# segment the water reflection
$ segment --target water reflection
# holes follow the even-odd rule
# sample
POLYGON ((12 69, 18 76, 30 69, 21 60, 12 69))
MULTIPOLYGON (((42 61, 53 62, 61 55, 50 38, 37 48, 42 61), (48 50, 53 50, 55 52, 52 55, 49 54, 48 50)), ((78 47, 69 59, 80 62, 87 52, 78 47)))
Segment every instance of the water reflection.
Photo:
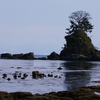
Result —
POLYGON ((94 65, 93 63, 89 62, 67 62, 65 63, 64 64, 64 65, 66 69, 67 72, 65 72, 65 79, 64 83, 66 84, 66 88, 67 90, 76 89, 74 88, 85 86, 89 83, 90 83, 91 77, 91 70, 94 65))
POLYGON ((72 61, 64 63, 65 68, 68 70, 89 70, 95 65, 97 65, 95 63, 83 61, 72 61))

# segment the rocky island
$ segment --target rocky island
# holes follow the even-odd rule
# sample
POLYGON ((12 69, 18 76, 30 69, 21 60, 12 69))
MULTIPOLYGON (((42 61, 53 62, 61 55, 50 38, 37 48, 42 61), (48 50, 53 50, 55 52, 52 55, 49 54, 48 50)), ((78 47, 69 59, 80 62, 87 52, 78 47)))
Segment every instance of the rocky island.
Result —
POLYGON ((100 60, 100 51, 96 49, 92 43, 92 41, 82 29, 77 29, 79 30, 76 30, 73 34, 65 36, 66 41, 67 43, 65 44, 67 44, 63 49, 60 54, 60 59, 71 60, 94 60, 92 61, 96 60, 100 60))

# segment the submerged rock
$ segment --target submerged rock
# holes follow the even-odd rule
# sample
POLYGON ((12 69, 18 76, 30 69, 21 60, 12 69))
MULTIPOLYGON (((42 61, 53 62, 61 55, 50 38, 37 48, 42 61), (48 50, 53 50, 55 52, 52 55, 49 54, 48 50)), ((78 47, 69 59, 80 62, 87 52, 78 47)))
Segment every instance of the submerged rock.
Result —
POLYGON ((6 92, 0 91, 0 100, 15 100, 13 98, 10 94, 6 92))

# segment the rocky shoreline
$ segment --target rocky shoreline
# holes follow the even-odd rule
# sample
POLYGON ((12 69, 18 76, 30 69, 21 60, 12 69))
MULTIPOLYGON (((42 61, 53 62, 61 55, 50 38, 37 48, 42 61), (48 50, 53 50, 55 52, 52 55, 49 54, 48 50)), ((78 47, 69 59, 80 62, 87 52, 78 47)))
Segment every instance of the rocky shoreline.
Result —
POLYGON ((10 93, 1 91, 0 94, 0 100, 100 100, 100 95, 98 95, 100 92, 100 86, 90 86, 88 87, 83 87, 75 89, 76 90, 64 91, 53 92, 42 94, 33 94, 29 92, 14 92, 10 93))

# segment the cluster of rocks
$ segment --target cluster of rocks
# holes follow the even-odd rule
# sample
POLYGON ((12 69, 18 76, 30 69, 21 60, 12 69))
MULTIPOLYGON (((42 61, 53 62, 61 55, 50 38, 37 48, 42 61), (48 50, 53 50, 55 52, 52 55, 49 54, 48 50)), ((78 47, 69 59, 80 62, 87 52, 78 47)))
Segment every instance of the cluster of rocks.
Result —
MULTIPOLYGON (((45 75, 47 74, 41 73, 38 71, 33 71, 32 74, 32 78, 36 79, 41 78, 48 77, 61 78, 62 75, 58 76, 59 75, 55 75, 51 72, 52 73, 45 75)), ((60 68, 62 67, 58 67, 60 68)), ((60 70, 62 69, 58 69, 60 70)))
POLYGON ((68 34, 70 35, 65 36, 66 44, 64 44, 64 46, 61 51, 60 54, 55 53, 57 52, 52 52, 48 57, 48 59, 55 60, 60 60, 58 59, 63 60, 72 60, 70 61, 75 60, 73 61, 77 60, 81 60, 90 61, 90 60, 95 61, 100 61, 100 51, 95 47, 94 46, 92 43, 92 41, 85 32, 81 29, 77 30, 72 34, 68 34))
POLYGON ((40 71, 33 71, 32 74, 32 78, 36 79, 41 78, 43 78, 47 76, 43 73, 38 72, 40 71))
POLYGON ((33 94, 29 92, 12 92, 10 93, 1 91, 0 94, 0 100, 100 100, 100 95, 95 94, 98 92, 100 92, 100 86, 94 86, 96 87, 90 86, 92 87, 85 87, 74 89, 76 90, 64 91, 52 92, 44 94, 33 94))
MULTIPOLYGON (((28 75, 27 73, 22 73, 24 74, 16 72, 12 74, 14 79, 21 78, 21 79, 25 79, 29 76, 28 75)), ((5 72, 2 76, 3 79, 7 79, 9 82, 11 79, 5 72)))
POLYGON ((1 59, 19 59, 32 60, 34 59, 34 53, 30 52, 29 53, 23 54, 24 53, 18 54, 13 54, 13 55, 9 53, 5 53, 1 54, 1 59))
MULTIPOLYGON (((57 76, 59 75, 55 75, 51 72, 52 73, 45 75, 47 74, 41 73, 38 71, 32 71, 32 76, 31 74, 32 78, 32 79, 36 79, 41 78, 48 77, 61 78, 62 76, 63 75, 57 76)), ((13 75, 13 79, 18 79, 16 78, 25 79, 29 76, 27 73, 22 73, 18 71, 16 71, 16 72, 11 75, 13 75)), ((5 72, 3 75, 2 73, 2 78, 7 80, 10 81, 12 79, 8 76, 10 75, 7 75, 5 72)), ((59 66, 58 70, 62 70, 61 66, 60 68, 59 66)), ((18 68, 20 68, 19 66, 18 68)))

